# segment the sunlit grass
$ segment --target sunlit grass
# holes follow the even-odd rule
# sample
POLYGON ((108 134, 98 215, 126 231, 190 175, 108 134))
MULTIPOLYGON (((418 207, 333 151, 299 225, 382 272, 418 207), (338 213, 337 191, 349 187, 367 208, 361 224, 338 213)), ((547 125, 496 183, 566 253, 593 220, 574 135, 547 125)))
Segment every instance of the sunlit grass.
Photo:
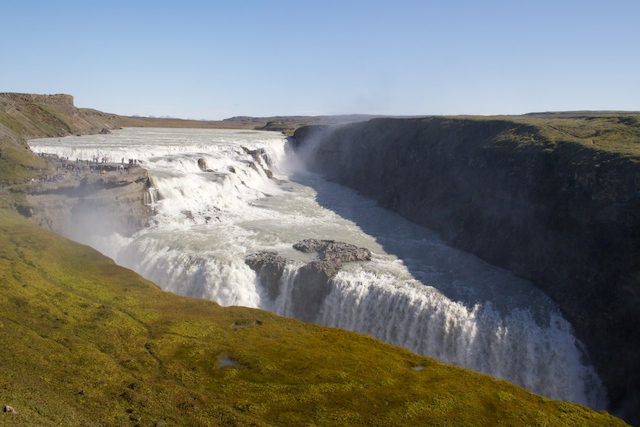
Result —
POLYGON ((494 117, 474 118, 478 120, 502 120, 513 123, 515 125, 500 135, 500 139, 514 141, 522 145, 532 144, 537 145, 544 144, 551 148, 562 143, 570 143, 582 145, 594 151, 603 151, 635 156, 640 155, 640 113, 608 113, 586 112, 584 113, 565 113, 500 117, 494 117))

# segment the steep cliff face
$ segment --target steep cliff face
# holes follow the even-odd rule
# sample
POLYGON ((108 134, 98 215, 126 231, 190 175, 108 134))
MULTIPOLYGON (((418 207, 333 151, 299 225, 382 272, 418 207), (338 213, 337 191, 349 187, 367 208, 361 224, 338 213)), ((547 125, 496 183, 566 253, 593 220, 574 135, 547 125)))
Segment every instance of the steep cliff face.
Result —
POLYGON ((44 104, 55 105, 59 108, 71 111, 75 109, 73 96, 66 94, 45 95, 45 94, 15 93, 11 92, 0 93, 0 97, 19 103, 40 103, 44 104))
MULTIPOLYGON (((593 361, 607 385, 613 410, 639 425, 640 355, 640 240, 640 157, 596 148, 607 137, 597 130, 586 144, 573 134, 563 138, 563 132, 554 133, 561 125, 536 120, 437 118, 416 119, 380 119, 336 128, 308 127, 299 129, 294 136, 310 167, 337 182, 357 190, 412 221, 436 230, 450 243, 532 280, 558 302, 564 314, 573 324, 577 335, 587 346, 593 361)), ((632 141, 639 132, 637 119, 606 119, 617 125, 615 132, 628 132, 632 141)), ((583 129, 579 122, 571 122, 574 129, 583 129)))
POLYGON ((82 171, 67 174, 64 179, 53 182, 44 181, 30 184, 24 206, 18 206, 19 212, 28 217, 35 223, 55 233, 80 242, 89 243, 89 238, 95 235, 108 236, 115 232, 127 237, 147 226, 153 213, 150 203, 149 188, 150 184, 146 170, 139 167, 132 168, 130 173, 121 174, 112 165, 104 175, 82 171))

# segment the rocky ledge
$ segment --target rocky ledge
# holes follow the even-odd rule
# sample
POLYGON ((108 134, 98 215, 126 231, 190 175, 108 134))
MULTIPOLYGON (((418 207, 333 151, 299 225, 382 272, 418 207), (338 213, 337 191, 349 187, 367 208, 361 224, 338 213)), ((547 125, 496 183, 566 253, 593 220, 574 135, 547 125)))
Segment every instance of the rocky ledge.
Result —
MULTIPOLYGON (((306 239, 293 245, 294 249, 307 253, 317 253, 316 259, 299 268, 295 276, 291 293, 293 316, 307 322, 314 322, 324 300, 331 290, 331 280, 339 271, 345 262, 366 261, 371 259, 370 250, 347 243, 329 240, 306 239)), ((274 252, 259 252, 246 257, 245 262, 256 272, 261 283, 267 290, 271 299, 275 300, 280 294, 282 289, 282 277, 286 267, 290 261, 274 252)))
POLYGON ((146 170, 139 166, 133 166, 125 168, 118 164, 71 162, 58 160, 54 173, 33 180, 27 190, 27 204, 18 207, 19 212, 28 217, 35 223, 53 232, 78 241, 86 241, 86 237, 93 235, 107 235, 116 232, 124 236, 129 236, 147 225, 152 212, 149 179, 146 170))

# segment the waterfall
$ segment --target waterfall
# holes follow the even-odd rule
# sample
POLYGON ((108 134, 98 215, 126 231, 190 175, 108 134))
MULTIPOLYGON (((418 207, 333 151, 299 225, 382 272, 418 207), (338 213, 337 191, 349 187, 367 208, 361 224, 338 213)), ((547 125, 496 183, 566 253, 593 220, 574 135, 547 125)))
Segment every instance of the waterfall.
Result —
POLYGON ((356 274, 341 273, 334 281, 334 288, 324 304, 320 323, 327 325, 369 334, 389 343, 404 347, 417 353, 431 356, 443 362, 465 367, 511 381, 523 387, 546 396, 598 406, 604 404, 599 388, 599 380, 594 369, 581 363, 574 363, 584 358, 584 353, 571 334, 571 327, 558 312, 552 312, 547 325, 542 326, 535 321, 530 311, 516 308, 503 317, 489 302, 469 307, 448 299, 434 288, 414 283, 399 287, 392 277, 374 277, 363 272, 356 274))
POLYGON ((117 235, 106 237, 86 236, 86 242, 131 269, 176 294, 213 300, 223 305, 239 305, 266 309, 288 317, 296 313, 295 287, 298 268, 313 259, 314 254, 303 254, 292 249, 293 244, 306 238, 333 239, 368 248, 373 255, 370 262, 347 263, 331 281, 329 294, 322 300, 315 323, 352 330, 445 362, 493 375, 548 397, 576 402, 600 409, 607 407, 604 389, 579 341, 553 301, 528 282, 443 243, 432 231, 416 226, 350 190, 331 183, 304 170, 289 149, 287 139, 275 132, 178 129, 126 129, 107 135, 30 140, 32 151, 88 160, 97 153, 113 159, 137 159, 148 171, 151 186, 146 201, 155 208, 151 225, 129 238, 117 235), (278 284, 278 295, 274 298, 245 262, 246 256, 261 251, 273 251, 289 260, 278 284))

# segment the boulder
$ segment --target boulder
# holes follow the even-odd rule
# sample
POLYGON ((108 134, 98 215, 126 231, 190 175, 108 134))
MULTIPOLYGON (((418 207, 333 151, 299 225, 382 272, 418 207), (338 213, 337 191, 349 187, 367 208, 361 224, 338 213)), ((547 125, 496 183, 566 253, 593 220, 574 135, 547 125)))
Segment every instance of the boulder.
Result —
POLYGON ((294 244, 293 248, 301 252, 306 253, 310 253, 319 251, 322 247, 329 243, 333 243, 336 241, 330 240, 306 239, 301 241, 294 244))
POLYGON ((351 244, 340 242, 331 242, 322 247, 318 252, 318 258, 323 261, 337 261, 342 262, 369 261, 371 258, 371 252, 365 248, 361 248, 351 244))
POLYGON ((367 261, 371 259, 371 254, 369 250, 365 248, 360 248, 352 244, 330 240, 306 239, 293 245, 294 249, 307 253, 318 252, 318 259, 325 261, 338 261, 342 262, 367 261))

